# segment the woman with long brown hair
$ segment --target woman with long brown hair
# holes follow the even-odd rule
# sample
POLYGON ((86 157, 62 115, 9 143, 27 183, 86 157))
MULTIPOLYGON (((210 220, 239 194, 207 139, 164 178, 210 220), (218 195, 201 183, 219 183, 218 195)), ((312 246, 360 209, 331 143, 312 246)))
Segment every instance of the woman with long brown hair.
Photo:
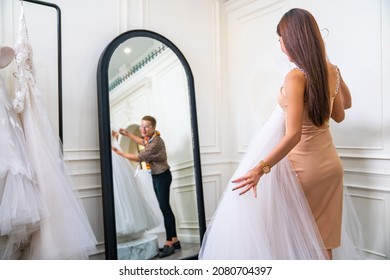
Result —
POLYGON ((342 226, 343 196, 343 168, 332 139, 329 127, 330 117, 340 123, 345 117, 344 110, 352 106, 350 93, 340 74, 340 70, 327 60, 323 39, 315 19, 308 11, 301 9, 293 9, 284 14, 277 27, 281 49, 295 66, 287 73, 278 97, 278 105, 271 117, 256 137, 232 178, 232 182, 228 185, 227 190, 240 190, 238 199, 237 192, 225 192, 213 219, 206 233, 200 254, 201 259, 219 259, 223 258, 242 259, 332 259, 332 250, 340 246, 342 226), (252 189, 256 199, 246 193, 252 189), (234 241, 224 245, 229 239, 234 241))

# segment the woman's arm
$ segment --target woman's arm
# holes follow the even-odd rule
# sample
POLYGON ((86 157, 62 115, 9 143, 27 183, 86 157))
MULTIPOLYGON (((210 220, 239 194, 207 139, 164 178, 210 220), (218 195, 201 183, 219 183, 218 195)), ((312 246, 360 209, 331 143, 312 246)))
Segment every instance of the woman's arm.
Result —
MULTIPOLYGON (((306 81, 304 74, 299 70, 292 70, 287 75, 285 80, 284 87, 287 97, 288 106, 287 107, 287 116, 286 133, 280 141, 263 160, 271 167, 273 166, 285 157, 299 142, 301 138, 302 125, 304 112, 304 96, 306 81)), ((244 188, 239 194, 247 193, 252 187, 256 197, 256 187, 260 178, 263 174, 261 164, 259 163, 245 175, 237 179, 233 180, 233 183, 241 183, 232 190, 244 188)))
POLYGON ((331 116, 332 119, 338 123, 339 123, 344 120, 345 116, 345 111, 343 102, 340 91, 338 92, 335 97, 333 102, 333 106, 331 116))
POLYGON ((120 128, 119 131, 120 134, 129 138, 133 141, 140 145, 144 145, 143 139, 127 131, 126 129, 120 128))
POLYGON ((340 72, 340 92, 342 99, 344 107, 344 109, 348 109, 351 108, 352 104, 352 100, 350 91, 348 87, 344 81, 340 72))
POLYGON ((350 108, 352 104, 351 95, 350 91, 348 87, 344 81, 339 70, 340 79, 340 83, 339 90, 335 97, 333 105, 332 112, 331 116, 333 120, 339 123, 340 122, 344 120, 345 116, 345 110, 350 108))

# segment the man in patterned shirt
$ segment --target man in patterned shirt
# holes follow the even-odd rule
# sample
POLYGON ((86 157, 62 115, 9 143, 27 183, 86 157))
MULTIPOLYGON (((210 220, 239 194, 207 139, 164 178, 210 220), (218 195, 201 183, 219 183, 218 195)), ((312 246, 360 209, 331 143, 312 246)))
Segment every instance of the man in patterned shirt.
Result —
POLYGON ((146 148, 137 154, 139 155, 122 152, 115 148, 112 149, 120 155, 132 161, 139 162, 143 161, 146 162, 146 166, 150 171, 152 175, 154 190, 161 210, 163 215, 166 234, 166 240, 164 246, 159 255, 160 258, 166 257, 173 254, 177 250, 181 249, 181 245, 176 233, 176 228, 175 217, 169 203, 170 186, 172 181, 172 177, 167 160, 166 148, 164 142, 156 128, 156 119, 151 116, 144 116, 142 119, 140 129, 142 136, 142 138, 131 133, 124 129, 119 129, 120 134, 129 138, 138 144, 142 145, 146 148))

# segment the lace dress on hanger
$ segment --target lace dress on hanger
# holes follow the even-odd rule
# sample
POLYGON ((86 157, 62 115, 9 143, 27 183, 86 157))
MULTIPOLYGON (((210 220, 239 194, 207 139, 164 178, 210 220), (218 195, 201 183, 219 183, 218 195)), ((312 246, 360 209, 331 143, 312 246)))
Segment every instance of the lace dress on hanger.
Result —
POLYGON ((17 69, 16 75, 18 82, 18 86, 14 102, 14 107, 22 116, 27 146, 30 152, 33 166, 35 170, 38 188, 47 207, 50 215, 40 226, 40 230, 33 234, 30 247, 30 259, 88 259, 89 255, 96 250, 96 239, 72 179, 62 155, 61 145, 59 139, 54 133, 49 122, 46 111, 40 99, 40 92, 36 84, 31 45, 28 38, 25 19, 22 6, 21 10, 19 32, 15 48, 17 69))
POLYGON ((18 116, 12 107, 11 101, 6 90, 3 79, 0 76, 0 235, 3 241, 0 245, 0 259, 12 259, 20 257, 17 252, 18 252, 22 243, 27 243, 31 233, 38 228, 42 219, 47 215, 47 211, 39 194, 39 191, 33 177, 34 175, 26 145, 23 130, 18 116))
MULTIPOLYGON (((133 167, 128 160, 124 158, 112 151, 112 159, 113 181, 114 194, 115 212, 116 230, 118 238, 118 241, 129 240, 142 236, 145 231, 153 228, 158 225, 158 219, 150 206, 145 199, 143 193, 143 185, 140 184, 140 181, 135 178, 135 172, 133 167)), ((112 142, 115 148, 120 149, 119 144, 116 139, 112 136, 112 142)))

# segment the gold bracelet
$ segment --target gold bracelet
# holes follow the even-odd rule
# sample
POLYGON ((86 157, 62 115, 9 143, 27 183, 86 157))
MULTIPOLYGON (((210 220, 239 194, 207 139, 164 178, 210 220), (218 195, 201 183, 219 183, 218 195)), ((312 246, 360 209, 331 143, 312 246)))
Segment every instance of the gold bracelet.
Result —
POLYGON ((261 160, 259 164, 260 164, 261 170, 263 174, 268 174, 271 170, 271 168, 267 163, 262 160, 261 160))

